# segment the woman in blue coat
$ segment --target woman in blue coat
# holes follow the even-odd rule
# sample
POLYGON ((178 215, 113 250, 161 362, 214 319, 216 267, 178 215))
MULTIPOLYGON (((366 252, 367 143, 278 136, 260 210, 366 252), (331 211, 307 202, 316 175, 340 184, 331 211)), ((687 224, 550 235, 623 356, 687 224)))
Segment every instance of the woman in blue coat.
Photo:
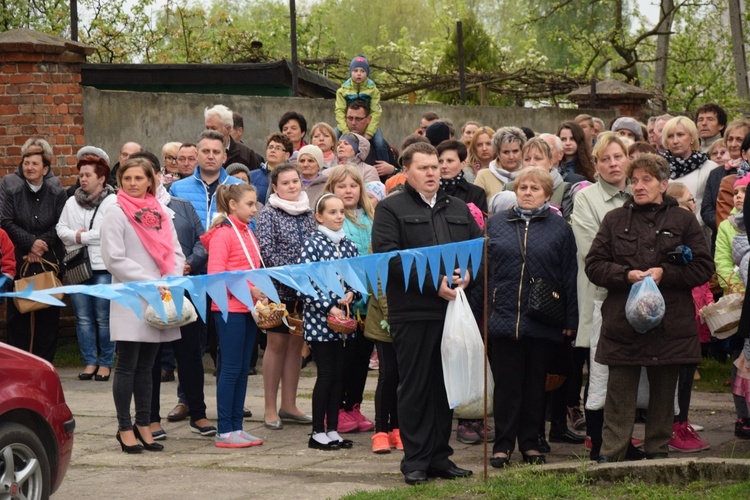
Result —
MULTIPOLYGON (((575 336, 578 319, 576 293, 576 247, 572 230, 563 218, 550 212, 549 200, 553 193, 553 182, 549 172, 539 167, 529 167, 521 172, 514 183, 518 203, 514 208, 497 213, 488 220, 488 253, 485 260, 488 270, 487 310, 491 354, 490 361, 495 381, 494 404, 496 434, 491 465, 497 468, 508 466, 516 441, 526 463, 545 463, 545 458, 538 449, 537 434, 544 415, 545 359, 556 345, 562 344, 564 336, 575 336), (564 301, 564 312, 554 326, 530 313, 528 308, 532 279, 552 282, 564 301)), ((480 283, 473 292, 474 304, 481 304, 484 290, 480 283)))

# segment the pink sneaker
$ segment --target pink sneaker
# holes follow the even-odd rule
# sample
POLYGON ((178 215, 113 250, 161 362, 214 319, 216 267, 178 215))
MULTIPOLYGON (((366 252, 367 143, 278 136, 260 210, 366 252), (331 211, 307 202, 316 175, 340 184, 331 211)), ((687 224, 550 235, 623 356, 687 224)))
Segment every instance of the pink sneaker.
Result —
POLYGON ((350 414, 354 420, 357 424, 360 432, 368 432, 373 430, 375 426, 373 422, 366 417, 361 413, 359 404, 355 404, 350 414))
POLYGON ((346 412, 343 408, 339 410, 337 431, 340 433, 349 433, 359 431, 359 427, 358 422, 354 417, 351 412, 346 412))
POLYGON ((675 422, 673 425, 673 436, 668 445, 670 451, 684 452, 688 453, 701 451, 709 448, 710 444, 702 441, 697 438, 697 433, 688 428, 687 422, 675 422))
POLYGON ((388 435, 390 446, 395 449, 403 451, 403 444, 400 435, 400 429, 393 429, 388 435))
POLYGON ((379 370, 379 361, 377 352, 378 351, 374 352, 369 362, 369 367, 368 365, 369 370, 379 370))

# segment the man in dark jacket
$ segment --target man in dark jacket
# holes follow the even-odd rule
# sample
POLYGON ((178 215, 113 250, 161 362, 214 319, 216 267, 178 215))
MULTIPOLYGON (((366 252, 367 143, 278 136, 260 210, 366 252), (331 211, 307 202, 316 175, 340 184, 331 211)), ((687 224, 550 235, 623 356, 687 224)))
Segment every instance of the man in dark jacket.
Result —
POLYGON ((208 130, 214 130, 220 133, 223 137, 226 156, 226 160, 222 166, 225 167, 233 163, 240 163, 248 167, 251 171, 260 168, 260 163, 257 156, 254 151, 244 144, 234 140, 230 134, 234 123, 232 111, 224 105, 216 105, 204 110, 204 116, 205 128, 208 130))
MULTIPOLYGON (((404 457, 400 465, 407 484, 426 483, 428 475, 451 479, 470 476, 473 472, 458 467, 448 458, 454 453, 449 444, 452 420, 443 380, 440 348, 447 304, 457 296, 450 284, 466 287, 470 276, 459 276, 457 271, 444 270, 438 279, 439 287, 435 289, 429 269, 420 292, 416 271, 412 269, 406 288, 401 257, 390 260, 388 282, 386 290, 393 343, 399 368, 398 407, 401 437, 404 444, 404 457)), ((440 187, 439 166, 436 148, 424 143, 416 143, 404 150, 402 160, 406 182, 403 190, 378 203, 373 225, 372 243, 373 251, 379 253, 469 240, 480 236, 480 231, 464 201, 447 195, 440 187)))

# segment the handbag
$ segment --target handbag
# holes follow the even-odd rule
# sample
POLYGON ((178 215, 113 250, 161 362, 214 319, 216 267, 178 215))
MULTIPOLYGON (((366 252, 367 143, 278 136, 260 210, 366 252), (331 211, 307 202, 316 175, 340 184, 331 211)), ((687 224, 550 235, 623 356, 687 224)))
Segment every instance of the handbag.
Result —
MULTIPOLYGON (((550 326, 561 327, 564 325, 566 316, 566 299, 561 287, 549 280, 542 278, 535 278, 532 276, 529 282, 530 288, 527 312, 528 316, 535 320, 550 326)), ((525 254, 525 249, 521 241, 520 228, 516 224, 517 235, 519 247, 524 265, 528 267, 525 254)))
MULTIPOLYGON (((74 285, 82 283, 90 279, 93 275, 93 271, 91 267, 89 256, 88 247, 84 245, 67 253, 63 259, 63 266, 65 270, 65 280, 67 284, 74 285)), ((94 221, 101 203, 95 208, 88 230, 92 230, 94 221)))
MULTIPOLYGON (((63 286, 57 276, 59 272, 59 266, 45 259, 41 259, 40 264, 43 272, 30 276, 27 276, 29 264, 27 257, 24 257, 24 263, 20 271, 21 278, 14 282, 14 292, 20 292, 26 289, 33 284, 33 291, 43 290, 63 286), (45 264, 49 266, 49 271, 45 264)), ((50 305, 44 303, 31 300, 14 297, 14 303, 19 312, 22 314, 48 308, 50 305)), ((55 294, 54 297, 61 300, 65 294, 55 294)))

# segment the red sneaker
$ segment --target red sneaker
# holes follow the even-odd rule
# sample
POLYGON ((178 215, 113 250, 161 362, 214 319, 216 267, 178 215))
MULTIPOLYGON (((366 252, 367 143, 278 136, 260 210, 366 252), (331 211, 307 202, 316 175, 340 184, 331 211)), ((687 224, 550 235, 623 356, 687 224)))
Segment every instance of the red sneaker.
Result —
POLYGON ((359 431, 359 427, 358 423, 351 414, 350 412, 346 412, 343 408, 339 410, 337 431, 340 433, 348 433, 355 432, 359 431))
POLYGON ((359 404, 354 404, 351 412, 349 413, 353 419, 357 424, 360 432, 368 432, 373 430, 375 426, 373 422, 366 417, 361 413, 359 404))
POLYGON ((388 432, 389 442, 390 446, 398 450, 403 450, 403 444, 400 435, 400 429, 393 429, 389 434, 388 432))

